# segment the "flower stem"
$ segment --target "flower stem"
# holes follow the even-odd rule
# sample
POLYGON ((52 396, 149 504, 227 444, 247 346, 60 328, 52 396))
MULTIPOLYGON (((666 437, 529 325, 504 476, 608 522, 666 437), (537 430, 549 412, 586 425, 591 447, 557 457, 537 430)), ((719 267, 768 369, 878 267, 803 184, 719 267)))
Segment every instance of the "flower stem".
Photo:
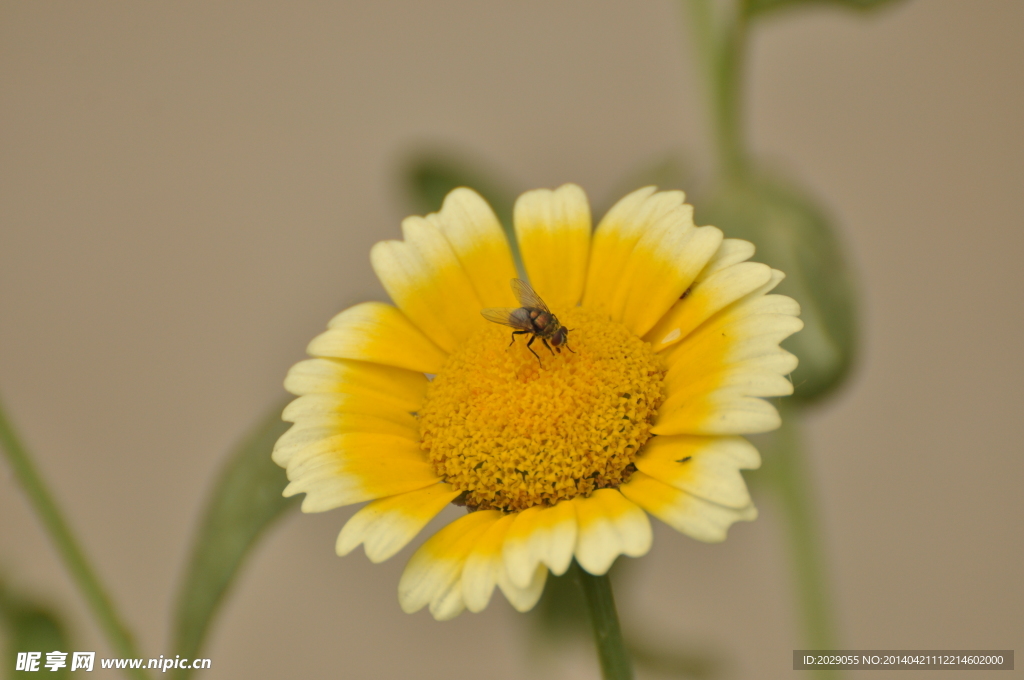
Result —
MULTIPOLYGON (((771 456, 766 458, 766 481, 770 482, 782 505, 788 534, 791 564, 804 630, 804 644, 811 649, 835 649, 835 626, 829 601, 813 498, 811 494, 803 449, 800 441, 797 409, 783 400, 781 409, 783 427, 774 435, 771 456)), ((749 29, 749 0, 735 0, 723 4, 714 0, 683 0, 688 8, 698 63, 705 81, 711 121, 715 135, 719 182, 740 182, 749 171, 749 157, 743 132, 743 79, 749 29)), ((836 678, 835 672, 823 670, 818 677, 836 678)))
POLYGON ((746 56, 748 21, 745 0, 738 0, 725 6, 710 0, 686 0, 689 10, 690 24, 709 104, 719 166, 718 173, 726 180, 736 179, 745 173, 748 165, 742 118, 743 72, 746 56))
POLYGON ((632 665, 624 643, 615 606, 611 585, 607 574, 599 576, 592 575, 574 563, 573 568, 576 572, 578 580, 582 588, 592 624, 595 642, 602 670, 603 680, 629 680, 633 678, 632 665))
MULTIPOLYGON (((30 455, 21 442, 0 404, 0 445, 6 453, 15 474, 44 524, 75 581, 107 636, 114 651, 123 658, 143 658, 138 652, 127 628, 120 619, 110 599, 87 560, 78 542, 35 466, 30 455)), ((148 679, 148 675, 143 669, 131 669, 129 673, 140 679, 148 679)))
MULTIPOLYGON (((797 409, 783 400, 781 410, 783 426, 775 433, 776 445, 771 451, 773 472, 769 476, 784 514, 790 549, 790 558, 794 584, 798 597, 804 631, 804 639, 808 649, 825 650, 836 649, 835 623, 830 604, 819 530, 815 517, 814 503, 809 491, 811 487, 801 439, 797 409)), ((841 675, 835 670, 821 669, 815 672, 817 677, 834 679, 841 675)))

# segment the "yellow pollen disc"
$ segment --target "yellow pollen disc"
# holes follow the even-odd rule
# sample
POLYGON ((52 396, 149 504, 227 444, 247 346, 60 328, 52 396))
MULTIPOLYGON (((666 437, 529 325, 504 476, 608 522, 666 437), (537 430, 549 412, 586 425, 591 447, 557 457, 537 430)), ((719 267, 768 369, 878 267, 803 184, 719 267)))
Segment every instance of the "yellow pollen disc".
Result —
POLYGON ((460 491, 467 507, 512 512, 592 493, 596 489, 619 486, 631 476, 636 455, 650 435, 651 424, 663 397, 664 366, 650 347, 620 324, 579 307, 557 316, 569 331, 567 348, 553 355, 537 337, 532 346, 540 361, 526 347, 530 334, 515 336, 514 345, 509 348, 511 329, 495 324, 472 336, 450 356, 429 387, 426 400, 419 414, 420 439, 438 475, 460 491))

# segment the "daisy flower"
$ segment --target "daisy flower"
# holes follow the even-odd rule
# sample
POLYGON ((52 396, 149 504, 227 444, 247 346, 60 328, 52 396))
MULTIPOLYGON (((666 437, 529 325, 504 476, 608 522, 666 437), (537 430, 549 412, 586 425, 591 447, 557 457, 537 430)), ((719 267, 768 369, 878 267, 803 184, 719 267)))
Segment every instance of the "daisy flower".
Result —
POLYGON ((291 480, 284 495, 306 494, 301 509, 314 513, 368 501, 342 528, 335 549, 343 556, 362 544, 368 558, 377 563, 395 555, 450 503, 468 511, 432 535, 412 556, 399 583, 399 604, 409 613, 427 606, 437 620, 485 609, 496 586, 518 611, 530 610, 540 597, 548 572, 564 574, 574 558, 589 574, 604 575, 619 555, 642 556, 652 544, 649 514, 697 540, 722 541, 731 523, 757 517, 740 471, 760 465, 758 451, 740 435, 770 431, 780 425, 778 411, 763 398, 790 395, 797 359, 778 343, 802 327, 796 301, 770 293, 784 274, 749 260, 755 247, 709 226, 697 227, 681 192, 645 188, 625 196, 593 230, 588 200, 577 185, 522 194, 514 208, 514 226, 529 287, 519 281, 509 244, 492 209, 477 193, 463 187, 450 192, 438 213, 404 220, 403 240, 378 242, 371 251, 372 266, 394 303, 364 302, 339 313, 307 348, 312 357, 291 368, 284 386, 298 397, 284 410, 283 419, 295 423, 276 445, 273 456, 291 480), (512 335, 536 320, 525 307, 550 314, 528 331, 512 335))

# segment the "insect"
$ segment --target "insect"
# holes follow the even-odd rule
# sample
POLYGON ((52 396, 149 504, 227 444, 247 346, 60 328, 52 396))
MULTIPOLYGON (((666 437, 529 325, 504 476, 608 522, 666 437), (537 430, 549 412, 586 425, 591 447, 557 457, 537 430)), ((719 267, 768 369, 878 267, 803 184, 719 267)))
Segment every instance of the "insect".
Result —
POLYGON ((480 312, 487 320, 517 329, 513 331, 510 346, 515 343, 515 336, 522 334, 532 334, 526 346, 541 362, 540 358, 531 346, 538 336, 553 355, 555 349, 560 353, 563 346, 571 352, 575 353, 567 344, 569 330, 562 325, 536 292, 524 281, 514 277, 511 281, 511 287, 517 299, 522 306, 518 308, 486 308, 480 312))

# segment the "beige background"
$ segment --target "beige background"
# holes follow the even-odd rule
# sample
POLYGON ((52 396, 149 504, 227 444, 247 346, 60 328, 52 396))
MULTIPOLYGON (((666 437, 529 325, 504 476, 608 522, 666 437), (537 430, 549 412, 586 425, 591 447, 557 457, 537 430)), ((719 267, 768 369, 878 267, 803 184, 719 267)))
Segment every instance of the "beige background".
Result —
MULTIPOLYGON (((575 181, 605 206, 625 174, 676 148, 706 168, 707 134, 679 8, 666 0, 635 2, 449 0, 413 3, 2 2, 0 14, 0 388, 4 399, 148 655, 168 653, 168 614, 195 518, 225 452, 262 411, 282 398, 282 376, 333 313, 354 302, 383 295, 367 263, 370 244, 395 235, 406 211, 395 178, 402 157, 425 142, 471 150, 523 189, 575 181)), ((1024 648, 1024 587, 1021 582, 1024 367, 1022 340, 1024 122, 1024 4, 1013 0, 916 0, 868 18, 828 9, 777 19, 758 32, 752 48, 750 131, 754 147, 814 188, 841 221, 864 288, 864 359, 847 390, 815 415, 809 436, 844 644, 849 648, 1024 648)), ((293 515, 274 530, 248 565, 210 643, 207 678, 596 677, 596 666, 583 650, 531 666, 522 621, 504 602, 446 624, 400 613, 395 588, 408 551, 383 566, 333 555, 333 539, 350 509, 314 516, 293 515)), ((625 626, 666 644, 706 645, 733 655, 732 678, 788 678, 796 625, 777 512, 765 501, 760 521, 736 526, 725 545, 705 546, 659 526, 652 553, 634 566, 638 577, 618 595, 625 626)), ((5 465, 0 465, 0 570, 20 587, 68 608, 79 647, 109 654, 5 465)))

